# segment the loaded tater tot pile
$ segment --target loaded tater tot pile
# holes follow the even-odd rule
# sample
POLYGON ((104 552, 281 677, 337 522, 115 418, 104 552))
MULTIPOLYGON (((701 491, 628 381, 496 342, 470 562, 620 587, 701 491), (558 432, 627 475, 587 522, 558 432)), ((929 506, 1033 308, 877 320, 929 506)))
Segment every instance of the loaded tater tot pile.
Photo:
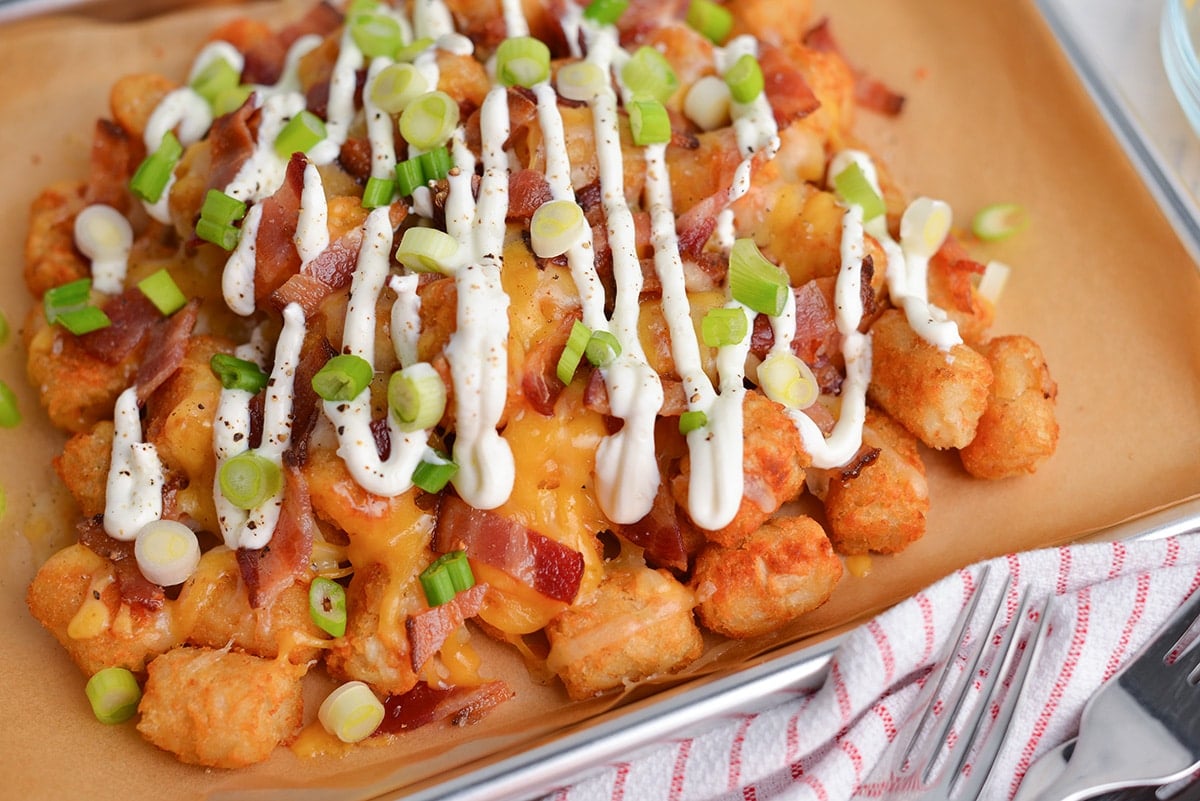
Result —
POLYGON ((186 75, 128 75, 112 88, 109 117, 95 122, 89 176, 46 189, 33 203, 24 277, 37 302, 23 326, 30 378, 52 423, 72 434, 54 467, 79 506, 78 542, 49 559, 28 588, 28 607, 86 674, 98 718, 138 718, 145 739, 189 763, 230 769, 263 760, 308 724, 349 743, 441 721, 470 724, 515 694, 475 647, 485 637, 513 647, 538 675, 556 676, 571 699, 583 699, 682 671, 703 653, 706 633, 746 639, 777 631, 827 601, 843 574, 841 555, 900 551, 923 535, 931 499, 922 458, 927 449, 958 449, 967 473, 992 480, 1033 472, 1056 449, 1055 386, 1037 345, 1023 336, 988 337, 994 306, 976 287, 984 270, 954 237, 946 203, 905 197, 850 133, 856 106, 896 115, 903 99, 844 60, 828 22, 813 20, 805 0, 653 2, 351 0, 276 26, 242 18, 214 30, 186 75), (318 710, 303 710, 301 682, 318 670, 338 686, 318 710), (825 512, 800 516, 791 502, 812 493, 825 512))

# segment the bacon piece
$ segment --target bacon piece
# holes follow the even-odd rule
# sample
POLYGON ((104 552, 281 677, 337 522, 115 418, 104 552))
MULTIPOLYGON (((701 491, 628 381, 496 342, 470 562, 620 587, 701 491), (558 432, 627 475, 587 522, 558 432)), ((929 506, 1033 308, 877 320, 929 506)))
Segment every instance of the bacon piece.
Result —
POLYGON ((86 194, 88 204, 103 204, 125 212, 130 204, 130 197, 126 187, 144 152, 144 148, 137 138, 130 136, 122 126, 110 120, 99 119, 96 124, 91 147, 89 176, 86 194))
MULTIPOLYGON (((852 73, 855 79, 855 100, 858 105, 888 116, 897 116, 902 110, 905 100, 903 95, 891 89, 878 80, 851 65, 852 73)), ((840 47, 833 35, 828 18, 823 18, 806 33, 803 40, 805 45, 820 52, 835 53, 845 59, 840 47)), ((767 66, 763 65, 765 75, 767 66)))
POLYGON ((372 151, 369 137, 349 137, 343 144, 339 152, 339 161, 344 170, 350 175, 359 181, 364 183, 370 178, 372 163, 372 151))
POLYGON ((374 735, 400 733, 448 718, 451 724, 457 726, 470 725, 481 721, 493 708, 515 696, 513 691, 504 681, 493 681, 474 687, 458 687, 436 688, 420 681, 409 692, 396 696, 390 696, 384 700, 385 717, 374 735))
POLYGON ((698 202, 678 217, 677 226, 680 253, 694 257, 700 255, 706 243, 715 230, 718 216, 728 202, 729 190, 721 190, 698 202))
POLYGON ((260 115, 249 97, 239 108, 214 120, 209 134, 211 167, 207 188, 222 190, 235 178, 256 147, 256 128, 260 115))
POLYGON ((284 182, 274 194, 261 202, 262 216, 258 232, 255 268, 255 298, 258 303, 265 300, 291 276, 299 271, 301 260, 294 241, 297 226, 306 160, 303 154, 295 154, 288 165, 284 182))
POLYGON ((310 8, 304 17, 285 27, 275 36, 266 25, 242 19, 234 22, 239 31, 249 31, 237 37, 224 36, 225 28, 219 30, 214 38, 224 38, 234 43, 245 55, 245 65, 242 76, 243 82, 267 85, 275 84, 281 75, 288 49, 301 35, 314 34, 323 37, 335 30, 342 22, 342 13, 329 3, 323 2, 310 8))
MULTIPOLYGON (((810 365, 820 355, 836 352, 840 346, 840 335, 837 329, 833 299, 834 279, 814 279, 795 289, 796 328, 792 346, 793 352, 810 365)), ((761 315, 756 317, 750 351, 761 358, 773 346, 774 338, 769 319, 761 315)))
POLYGON ((759 62, 765 79, 764 90, 770 102, 777 124, 782 128, 794 121, 802 118, 819 108, 820 102, 802 74, 782 48, 766 42, 760 42, 759 62))
POLYGON ((579 311, 563 316, 550 336, 540 339, 526 352, 522 380, 522 394, 535 411, 545 416, 553 415, 555 403, 565 387, 557 375, 557 365, 574 323, 582 317, 579 311))
POLYGON ((153 327, 147 349, 136 375, 137 397, 141 404, 176 371, 184 361, 188 343, 197 322, 201 302, 199 298, 194 298, 181 309, 168 318, 160 321, 153 327))
POLYGON ((285 482, 284 495, 276 529, 268 545, 260 549, 238 549, 237 560, 242 578, 248 589, 250 605, 254 608, 269 608, 280 594, 298 580, 308 575, 316 524, 311 505, 307 483, 302 473, 296 466, 285 466, 285 482))
POLYGON ((553 199, 549 184, 542 172, 531 169, 521 169, 509 174, 509 205, 506 218, 509 221, 528 221, 540 206, 553 199))
POLYGON ((687 0, 632 0, 616 22, 622 44, 627 45, 639 42, 648 35, 663 28, 674 25, 684 18, 688 4, 687 0))
POLYGON ((319 331, 309 330, 306 335, 294 381, 293 417, 288 447, 284 457, 292 464, 301 465, 307 463, 309 438, 321 413, 322 400, 312 387, 312 378, 337 352, 319 331))
POLYGON ((305 271, 291 276, 272 293, 270 300, 271 306, 281 310, 294 301, 304 310, 306 318, 310 318, 318 312, 323 301, 332 293, 350 285, 356 266, 362 239, 362 228, 354 228, 333 242, 306 266, 305 271))
POLYGON ((477 615, 481 608, 487 589, 487 584, 478 584, 456 594, 452 600, 407 618, 406 625, 411 651, 413 671, 419 673, 425 664, 443 645, 448 637, 468 619, 477 615))
MULTIPOLYGON (((677 417, 688 409, 685 391, 681 380, 662 376, 661 381, 664 394, 663 406, 658 411, 658 415, 666 417, 677 417)), ((599 370, 594 370, 585 389, 584 404, 586 408, 604 415, 612 414, 603 377, 599 370)))
POLYGON ((110 326, 79 336, 79 343, 88 354, 108 364, 118 364, 141 345, 142 341, 161 318, 161 313, 141 291, 134 287, 108 300, 102 308, 112 322, 110 326))
POLYGON ((578 592, 584 569, 583 554, 495 512, 475 509, 455 495, 447 494, 442 501, 435 533, 435 548, 442 553, 464 548, 470 558, 495 567, 549 598, 570 603, 578 592))
POLYGON ((137 564, 134 552, 134 542, 117 540, 108 535, 103 528, 103 515, 97 515, 81 522, 77 529, 79 542, 113 564, 116 580, 122 600, 130 604, 153 610, 161 608, 165 600, 165 594, 162 587, 151 582, 143 576, 137 564))
POLYGON ((655 566, 687 570, 689 550, 677 511, 677 507, 668 485, 664 481, 660 485, 651 509, 641 520, 631 524, 614 526, 615 532, 634 544, 643 548, 647 561, 655 566))

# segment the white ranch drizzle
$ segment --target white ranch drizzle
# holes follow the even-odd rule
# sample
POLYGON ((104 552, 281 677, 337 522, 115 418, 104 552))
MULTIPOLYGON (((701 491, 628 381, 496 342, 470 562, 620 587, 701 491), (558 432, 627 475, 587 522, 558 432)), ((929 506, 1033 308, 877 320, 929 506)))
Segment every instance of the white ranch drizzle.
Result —
POLYGON ((95 290, 109 294, 119 294, 123 289, 133 237, 132 227, 127 219, 117 209, 101 204, 93 204, 80 211, 75 220, 73 233, 76 247, 91 260, 92 285, 95 290))
POLYGON ((391 307, 390 320, 390 333, 395 353, 403 368, 418 362, 418 342, 420 331, 420 297, 418 293, 419 277, 413 273, 409 275, 393 275, 388 278, 387 285, 397 296, 391 307))
POLYGON ((236 313, 243 316, 253 315, 255 308, 255 275, 257 251, 257 235, 262 215, 262 206, 257 204, 250 207, 243 221, 239 241, 235 249, 226 262, 222 276, 222 288, 224 300, 229 308, 236 313))
MULTIPOLYGON (((285 307, 283 314, 284 324, 275 348, 275 361, 266 390, 261 445, 254 451, 283 470, 282 457, 290 439, 293 413, 295 375, 305 334, 305 317, 300 305, 292 303, 285 307)), ((259 549, 270 543, 277 525, 285 491, 282 486, 275 494, 249 511, 231 503, 224 495, 216 477, 213 491, 219 523, 225 543, 230 548, 259 549)), ((250 436, 250 404, 253 394, 241 389, 222 389, 213 429, 213 443, 217 461, 217 476, 225 461, 247 450, 250 436)), ((262 361, 263 351, 260 345, 248 344, 237 348, 237 357, 258 363, 262 361)))
MULTIPOLYGON (((391 452, 386 460, 380 458, 372 430, 372 397, 369 385, 350 401, 323 401, 324 412, 335 428, 339 444, 338 453, 356 482, 367 491, 386 497, 395 497, 412 487, 411 476, 426 448, 428 431, 403 432, 389 412, 387 419, 391 452)), ((343 338, 343 352, 360 356, 374 367, 376 327, 376 303, 388 276, 393 233, 387 206, 372 211, 368 216, 352 282, 343 338)))
MULTIPOLYGON (((166 133, 174 129, 181 145, 185 148, 205 135, 212 124, 212 111, 207 101, 188 85, 169 92, 159 103, 151 114, 143 133, 143 139, 147 153, 152 153, 159 148, 166 133)), ((143 207, 152 218, 161 223, 170 223, 169 197, 171 189, 176 181, 173 169, 159 199, 154 203, 143 201, 143 207)))
POLYGON ((161 518, 164 472, 154 444, 143 442, 136 387, 129 387, 120 394, 114 408, 114 434, 111 451, 111 463, 107 477, 103 525, 106 532, 115 539, 126 541, 133 540, 140 529, 147 524, 161 518))
POLYGON ((309 265, 331 244, 328 229, 328 207, 324 189, 320 174, 315 164, 308 162, 305 167, 297 227, 294 237, 294 241, 301 260, 300 272, 306 272, 309 265))
POLYGON ((378 107, 372 100, 372 90, 379 73, 395 62, 385 57, 375 57, 370 65, 362 94, 363 110, 371 152, 371 177, 393 180, 396 163, 395 152, 395 122, 390 114, 378 107))
POLYGON ((529 35, 529 29, 520 0, 501 0, 502 12, 508 37, 521 37, 529 35))
POLYGON ((441 36, 455 32, 453 19, 446 5, 438 0, 415 0, 411 3, 412 11, 412 19, 415 37, 437 39, 441 36))

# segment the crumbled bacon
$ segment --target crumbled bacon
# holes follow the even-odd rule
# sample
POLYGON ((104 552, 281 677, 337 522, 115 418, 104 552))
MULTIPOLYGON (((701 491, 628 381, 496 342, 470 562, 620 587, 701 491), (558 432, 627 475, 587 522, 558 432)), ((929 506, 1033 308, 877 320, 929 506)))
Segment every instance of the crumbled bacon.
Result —
POLYGON ((144 152, 144 148, 139 140, 131 135, 120 125, 110 120, 98 119, 96 125, 91 148, 90 169, 86 195, 88 204, 103 204, 125 212, 130 204, 130 196, 126 187, 144 152))
POLYGON ((348 137, 339 150, 339 162, 342 167, 349 175, 362 182, 366 182, 371 175, 372 161, 372 150, 370 140, 367 136, 348 137))
POLYGON ((282 73, 288 49, 294 41, 307 34, 314 34, 324 37, 336 29, 342 22, 342 13, 329 3, 323 2, 314 6, 298 21, 285 27, 276 35, 272 35, 269 28, 264 25, 251 42, 237 42, 245 55, 245 65, 242 76, 243 82, 267 85, 276 84, 282 73))
POLYGON ((476 509, 452 494, 448 494, 442 499, 434 540, 435 548, 442 553, 458 549, 464 549, 470 558, 499 569, 545 596, 569 604, 578 592, 584 569, 583 554, 495 512, 476 509))
POLYGON ((259 227, 255 259, 255 300, 260 303, 266 299, 290 277, 298 272, 301 260, 294 241, 297 227, 306 160, 303 154, 295 154, 287 166, 285 180, 275 193, 261 202, 262 216, 259 227))
POLYGON ((695 204, 677 218, 679 249, 683 255, 698 256, 716 228, 718 215, 728 202, 728 190, 721 190, 695 204))
POLYGON ((407 619, 406 626, 411 652, 413 671, 419 673, 425 664, 443 645, 448 637, 468 619, 477 615, 481 608, 487 589, 487 584, 477 584, 466 590, 459 592, 450 601, 423 611, 407 619))
POLYGON ((258 549, 238 549, 237 560, 242 578, 248 590, 250 603, 253 608, 270 608, 281 593, 296 581, 308 575, 316 524, 311 505, 307 483, 301 471, 293 466, 284 466, 285 485, 283 500, 277 525, 268 545, 258 549))
POLYGON ((433 687, 420 681, 409 692, 395 696, 390 696, 384 700, 385 716, 375 734, 396 734, 446 719, 456 726, 470 725, 478 722, 497 706, 513 697, 514 693, 504 681, 491 681, 475 687, 455 686, 444 688, 433 687))
POLYGON ((272 306, 281 310, 293 301, 302 307, 307 318, 311 318, 318 312, 323 301, 332 293, 350 285, 356 265, 362 239, 362 228, 355 228, 335 240, 300 272, 288 277, 272 294, 270 300, 272 306))
POLYGON ((642 519, 631 524, 615 526, 614 531, 643 549, 647 561, 654 566, 687 570, 689 552, 675 502, 667 484, 663 483, 659 488, 650 511, 642 519))
POLYGON ((149 342, 135 379, 138 400, 141 404, 176 371, 184 361, 188 343, 196 324, 201 304, 200 299, 194 298, 170 317, 155 324, 151 330, 149 342))
MULTIPOLYGON (((659 416, 676 417, 688 410, 686 394, 682 381, 676 378, 660 377, 664 395, 663 405, 658 411, 659 416)), ((603 375, 599 370, 594 370, 589 378, 584 395, 584 404, 586 408, 604 415, 611 415, 611 408, 603 375)))
POLYGON ((138 348, 152 328, 161 318, 161 313, 141 291, 134 287, 108 300, 102 308, 112 322, 110 326, 79 336, 79 343, 88 354, 109 364, 117 364, 138 348))
POLYGON ((337 353, 319 331, 311 330, 307 333, 294 381, 293 415, 288 448, 284 456, 291 464, 302 465, 307 462, 309 438, 321 412, 321 399, 312 387, 312 377, 337 353))
POLYGON ((792 59, 780 47, 761 41, 759 59, 764 78, 764 91, 769 101, 778 125, 784 127, 816 110, 821 105, 819 100, 792 59))
POLYGON ((506 219, 510 221, 528 221, 533 215, 537 208, 553 199, 549 184, 544 174, 540 171, 529 169, 521 169, 509 174, 509 203, 506 219))
POLYGON ((239 108, 214 120, 209 134, 211 170, 207 184, 207 188, 223 190, 233 180, 254 151, 256 144, 256 130, 260 115, 250 97, 239 108))
POLYGON ((579 313, 571 313, 562 317, 550 336, 539 339, 526 353, 521 386, 523 395, 528 403, 539 413, 546 416, 552 415, 555 403, 565 386, 557 375, 557 365, 575 321, 581 318, 579 313))
MULTIPOLYGON (((867 75, 859 69, 852 67, 855 83, 855 102, 861 106, 888 116, 896 116, 901 112, 905 101, 904 96, 888 87, 880 81, 867 75)), ((835 53, 842 56, 840 47, 833 35, 828 18, 823 18, 806 33, 803 40, 805 45, 817 51, 835 53)))
POLYGON ((145 579, 138 567, 134 552, 134 542, 117 540, 108 535, 103 526, 103 515, 97 515, 81 522, 77 529, 79 542, 101 557, 110 561, 113 565, 117 584, 122 600, 132 605, 152 610, 161 608, 165 600, 164 588, 145 579))

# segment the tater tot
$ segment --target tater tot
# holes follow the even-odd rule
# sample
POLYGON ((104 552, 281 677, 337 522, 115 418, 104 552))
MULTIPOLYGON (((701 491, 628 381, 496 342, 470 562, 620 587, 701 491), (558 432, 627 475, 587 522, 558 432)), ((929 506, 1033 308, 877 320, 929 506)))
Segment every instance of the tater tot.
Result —
POLYGON ((841 578, 843 568, 821 526, 808 516, 773 519, 736 547, 709 545, 697 558, 691 585, 700 601, 697 610, 701 623, 708 629, 733 638, 755 637, 776 630, 825 602, 841 578))
POLYGON ((62 454, 54 459, 53 464, 56 472, 78 505, 84 517, 91 517, 104 512, 108 472, 110 463, 114 426, 110 420, 97 423, 90 431, 76 434, 67 441, 62 454))
POLYGON ((347 630, 327 653, 326 666, 331 676, 340 680, 360 680, 372 685, 378 692, 398 695, 408 691, 416 684, 417 678, 413 668, 405 621, 412 609, 394 607, 413 599, 412 588, 406 593, 393 587, 387 569, 381 565, 375 564, 359 569, 350 583, 347 593, 347 630))
POLYGON ((1057 386, 1051 377, 1042 352, 1035 342, 1023 336, 1006 336, 992 340, 981 348, 995 376, 989 395, 987 407, 979 422, 975 438, 959 452, 965 469, 975 477, 993 479, 1035 472, 1039 464, 1055 452, 1059 429, 1055 414, 1057 386))
POLYGON ((993 373, 985 358, 965 345, 957 345, 947 353, 919 337, 909 325, 903 313, 897 310, 888 310, 871 327, 873 350, 873 368, 869 398, 928 446, 936 449, 961 448, 974 438, 978 422, 986 407, 993 373))
POLYGON ((664 570, 653 570, 642 565, 628 564, 612 569, 588 599, 562 612, 545 628, 551 649, 546 664, 559 676, 572 699, 581 700, 640 680, 681 670, 699 656, 703 647, 701 634, 695 624, 692 611, 695 601, 693 593, 664 570))
POLYGON ((848 555, 864 554, 870 551, 892 553, 900 551, 924 535, 930 503, 925 471, 916 439, 887 415, 869 408, 863 438, 867 458, 851 462, 850 468, 830 470, 824 502, 829 538, 837 552, 848 555))
MULTIPOLYGON (((743 409, 744 452, 743 456, 744 494, 736 515, 729 524, 718 530, 702 530, 709 540, 727 546, 734 546, 756 529, 784 504, 797 496, 804 487, 805 468, 812 462, 803 447, 798 431, 782 406, 758 392, 747 392, 743 409)), ((689 461, 685 458, 681 464, 681 473, 672 483, 673 496, 681 508, 686 509, 688 500, 689 461)))
POLYGON ((303 704, 301 690, 305 666, 231 651, 182 647, 164 654, 150 663, 139 711, 138 731, 151 743, 174 754, 185 763, 228 769, 239 768, 265 760, 278 745, 291 739, 302 724, 303 704))
POLYGON ((106 667, 122 667, 138 673, 143 671, 147 662, 178 644, 171 613, 167 607, 152 610, 122 602, 113 567, 109 562, 81 544, 73 544, 56 553, 41 567, 27 591, 27 604, 33 616, 57 639, 80 669, 89 676, 106 667))

